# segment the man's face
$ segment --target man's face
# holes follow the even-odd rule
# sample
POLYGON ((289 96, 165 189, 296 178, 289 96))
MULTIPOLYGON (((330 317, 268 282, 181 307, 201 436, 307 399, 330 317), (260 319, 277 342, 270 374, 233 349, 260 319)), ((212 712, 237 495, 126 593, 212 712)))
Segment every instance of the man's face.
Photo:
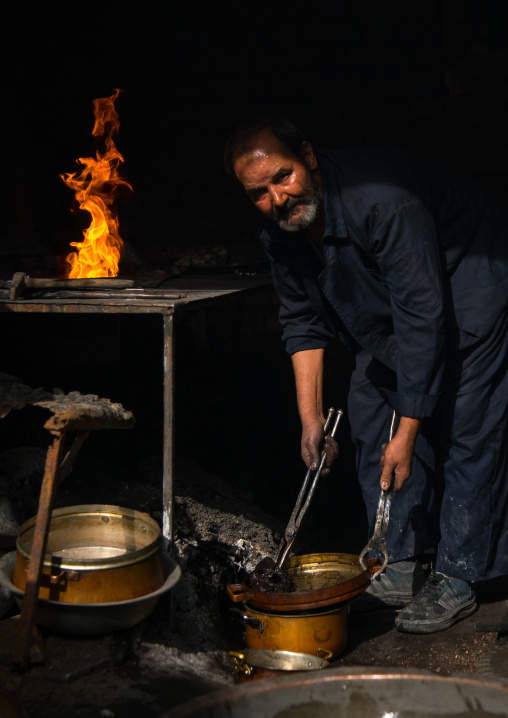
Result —
POLYGON ((321 193, 318 179, 319 174, 315 157, 310 145, 304 141, 302 148, 302 157, 295 155, 278 140, 270 130, 263 130, 252 139, 247 149, 238 155, 233 163, 235 174, 245 189, 248 196, 263 215, 275 222, 285 231, 299 231, 309 226, 316 218, 321 199, 321 193))

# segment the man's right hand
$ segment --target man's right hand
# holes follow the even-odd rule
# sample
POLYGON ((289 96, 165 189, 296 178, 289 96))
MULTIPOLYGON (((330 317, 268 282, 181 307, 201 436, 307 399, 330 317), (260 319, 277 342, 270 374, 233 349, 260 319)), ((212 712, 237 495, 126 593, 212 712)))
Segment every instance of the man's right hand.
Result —
POLYGON ((302 457, 307 467, 311 466, 314 471, 319 466, 322 449, 326 452, 327 458, 321 475, 327 475, 338 455, 339 451, 338 445, 334 439, 330 438, 325 440, 324 433, 324 426, 325 422, 324 418, 305 422, 303 426, 301 444, 302 457))

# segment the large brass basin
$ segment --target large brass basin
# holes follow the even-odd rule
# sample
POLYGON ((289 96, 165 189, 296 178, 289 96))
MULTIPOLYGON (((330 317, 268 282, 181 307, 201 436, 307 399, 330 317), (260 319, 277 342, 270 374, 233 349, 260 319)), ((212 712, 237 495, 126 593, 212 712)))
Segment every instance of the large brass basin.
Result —
MULTIPOLYGON (((162 558, 162 537, 158 524, 148 515, 132 509, 107 505, 79 505, 54 510, 51 518, 39 592, 39 598, 68 603, 99 603, 123 601, 151 594, 162 586, 165 580, 165 573, 162 558)), ((26 583, 26 572, 34 536, 36 517, 32 517, 21 526, 17 541, 17 557, 12 581, 14 586, 24 591, 26 583)))

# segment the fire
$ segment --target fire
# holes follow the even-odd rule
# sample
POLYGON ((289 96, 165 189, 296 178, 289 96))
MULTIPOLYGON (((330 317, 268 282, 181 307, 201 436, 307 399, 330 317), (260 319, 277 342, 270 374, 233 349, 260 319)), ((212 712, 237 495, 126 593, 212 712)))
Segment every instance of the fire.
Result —
POLYGON ((80 158, 76 162, 84 166, 82 171, 60 175, 66 185, 75 191, 75 196, 80 208, 89 212, 91 216, 91 224, 84 232, 84 241, 70 243, 78 249, 68 254, 65 259, 68 278, 116 277, 119 272, 119 264, 123 243, 118 231, 118 218, 114 203, 119 188, 123 186, 132 190, 132 186, 120 176, 119 169, 124 160, 114 143, 112 135, 117 134, 120 124, 114 104, 121 90, 116 89, 111 97, 95 99, 93 103, 95 120, 92 136, 102 138, 103 152, 97 150, 96 157, 80 158))

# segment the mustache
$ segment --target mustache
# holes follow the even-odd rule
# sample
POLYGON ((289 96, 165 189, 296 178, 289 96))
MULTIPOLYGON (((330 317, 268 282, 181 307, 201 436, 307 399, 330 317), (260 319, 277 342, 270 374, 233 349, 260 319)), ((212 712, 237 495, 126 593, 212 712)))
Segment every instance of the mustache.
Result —
POLYGON ((284 221, 289 219, 292 210, 298 205, 307 206, 313 204, 312 199, 304 196, 289 198, 286 203, 283 207, 275 207, 273 210, 273 217, 276 222, 280 220, 284 221))

